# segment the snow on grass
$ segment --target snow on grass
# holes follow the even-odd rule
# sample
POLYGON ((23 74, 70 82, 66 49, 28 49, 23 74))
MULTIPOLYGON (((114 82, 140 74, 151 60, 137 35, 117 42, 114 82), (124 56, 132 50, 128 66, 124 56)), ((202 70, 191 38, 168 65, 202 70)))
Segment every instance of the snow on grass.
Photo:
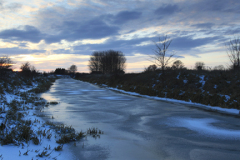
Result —
POLYGON ((73 159, 75 158, 69 149, 69 146, 75 144, 67 144, 61 145, 56 142, 56 140, 59 140, 61 135, 56 132, 53 126, 48 125, 43 119, 36 114, 36 109, 40 109, 33 104, 36 103, 41 103, 41 99, 33 93, 29 93, 25 92, 34 88, 38 85, 36 81, 31 87, 21 86, 23 88, 17 88, 16 90, 12 90, 11 93, 4 91, 4 94, 0 94, 0 141, 2 145, 0 147, 0 159, 6 160, 11 159, 17 160, 28 159, 55 159, 60 160, 73 159), (25 101, 20 95, 26 95, 28 101, 31 97, 34 103, 29 102, 25 101), (29 136, 27 141, 25 136, 29 136), (20 114, 24 117, 19 118, 20 114), (32 139, 34 136, 37 140, 32 139), (33 144, 35 142, 40 143, 38 144, 33 144), (21 130, 22 126, 25 130, 21 130), (6 141, 7 139, 12 141, 6 141), (30 128, 28 131, 28 126, 30 128), (59 152, 57 150, 60 148, 59 152))
POLYGON ((168 125, 176 127, 183 127, 193 131, 197 132, 201 135, 205 136, 219 139, 223 139, 240 140, 240 130, 235 130, 217 127, 213 125, 214 123, 219 122, 218 120, 211 118, 187 118, 175 117, 173 118, 169 118, 169 122, 167 122, 168 125))
POLYGON ((183 81, 185 85, 188 81, 189 80, 183 80, 183 81))
POLYGON ((23 118, 26 120, 30 120, 33 122, 31 126, 31 129, 35 132, 40 131, 44 131, 49 132, 49 136, 51 133, 51 138, 49 139, 45 138, 47 137, 42 137, 42 138, 39 145, 35 145, 32 141, 28 141, 27 143, 23 142, 18 146, 12 144, 6 145, 1 145, 0 148, 0 155, 3 160, 8 160, 12 159, 17 160, 34 159, 55 159, 60 160, 73 159, 73 156, 67 146, 69 145, 64 145, 62 151, 55 151, 54 147, 55 148, 56 148, 60 145, 58 143, 57 145, 55 138, 53 137, 57 136, 53 129, 46 125, 44 125, 45 122, 39 117, 38 117, 34 114, 35 110, 28 110, 28 113, 26 117, 23 118), (45 152, 45 155, 50 155, 41 157, 39 156, 44 155, 45 152))
POLYGON ((202 84, 202 88, 205 84, 204 77, 206 76, 204 75, 200 76, 199 75, 200 81, 198 81, 202 84))

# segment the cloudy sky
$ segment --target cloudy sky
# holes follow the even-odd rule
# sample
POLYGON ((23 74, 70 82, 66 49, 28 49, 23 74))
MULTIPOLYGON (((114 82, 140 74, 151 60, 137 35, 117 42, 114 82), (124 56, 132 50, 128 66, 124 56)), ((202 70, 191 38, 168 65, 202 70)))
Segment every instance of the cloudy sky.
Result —
POLYGON ((112 49, 124 52, 127 59, 127 72, 139 72, 152 63, 149 60, 149 55, 153 54, 154 45, 153 41, 158 41, 158 38, 167 35, 173 40, 169 49, 169 53, 174 52, 179 58, 188 68, 192 68, 197 61, 201 61, 210 67, 222 64, 226 66, 229 62, 226 52, 225 43, 234 38, 239 36, 240 32, 240 0, 30 0, 0 0, 0 55, 8 55, 16 62, 15 69, 18 69, 21 64, 28 61, 41 71, 50 71, 56 68, 68 68, 73 64, 77 65, 79 72, 88 72, 87 66, 89 58, 93 51, 99 51, 112 49))

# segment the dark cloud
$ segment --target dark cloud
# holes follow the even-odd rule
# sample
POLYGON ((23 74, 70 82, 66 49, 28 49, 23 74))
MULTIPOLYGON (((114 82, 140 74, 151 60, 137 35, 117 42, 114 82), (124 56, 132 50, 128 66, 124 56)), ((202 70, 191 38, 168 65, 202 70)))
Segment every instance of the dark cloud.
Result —
POLYGON ((22 28, 24 29, 10 29, 4 30, 0 32, 0 38, 5 40, 16 41, 29 41, 34 43, 38 43, 39 41, 43 39, 48 43, 54 43, 62 41, 60 40, 74 41, 84 39, 96 39, 117 35, 118 33, 119 28, 115 26, 112 26, 108 25, 103 21, 99 19, 93 19, 83 23, 80 23, 72 21, 65 21, 62 25, 57 28, 60 33, 56 35, 45 34, 41 33, 38 29, 33 26, 31 26, 27 25, 22 28))
POLYGON ((210 0, 212 1, 206 0, 203 0, 199 1, 200 2, 194 4, 195 7, 193 7, 198 9, 196 10, 203 12, 207 11, 214 12, 222 12, 239 13, 240 11, 239 12, 240 3, 239 5, 239 0, 228 0, 230 1, 222 0, 210 0))
POLYGON ((0 48, 0 54, 7 55, 12 55, 23 54, 27 54, 40 53, 44 53, 47 51, 45 50, 35 50, 23 49, 16 47, 12 48, 0 48))
POLYGON ((21 8, 22 6, 22 4, 18 3, 11 3, 10 5, 6 6, 6 9, 8 9, 12 11, 14 11, 21 8))
POLYGON ((171 48, 175 50, 190 50, 194 48, 202 46, 208 44, 214 44, 214 41, 221 39, 222 37, 217 36, 213 37, 199 38, 195 39, 194 40, 192 36, 187 36, 185 37, 181 37, 175 38, 173 39, 171 44, 171 48))
POLYGON ((65 40, 69 41, 73 41, 85 39, 96 39, 105 38, 105 37, 117 35, 118 33, 119 28, 115 26, 112 26, 108 25, 103 21, 99 19, 93 19, 86 22, 82 23, 81 23, 73 21, 66 21, 57 29, 61 31, 60 32, 58 35, 48 35, 45 39, 47 43, 50 43, 59 42, 64 39, 65 40))
MULTIPOLYGON (((149 41, 149 40, 153 40, 155 38, 138 38, 130 40, 117 40, 114 38, 112 38, 108 40, 103 44, 88 44, 84 45, 76 46, 73 48, 76 54, 77 53, 82 52, 86 54, 91 54, 92 51, 99 50, 107 50, 111 49, 115 50, 119 50, 126 54, 131 55, 132 52, 144 52, 143 49, 143 47, 139 46, 135 46, 142 42, 149 41)), ((147 46, 147 47, 149 51, 149 46, 147 46)))
POLYGON ((160 17, 164 16, 168 16, 176 12, 180 11, 179 7, 176 5, 172 5, 168 4, 168 5, 165 4, 163 5, 157 9, 156 9, 154 13, 157 15, 162 16, 160 17))
POLYGON ((119 12, 115 17, 114 15, 114 21, 112 21, 116 24, 122 24, 127 22, 131 20, 139 19, 140 18, 142 14, 141 12, 131 11, 121 11, 123 12, 119 12))
POLYGON ((199 28, 210 29, 215 25, 212 23, 201 23, 192 25, 194 27, 199 28))
POLYGON ((22 47, 28 47, 26 45, 28 44, 26 43, 21 43, 17 46, 22 47))
MULTIPOLYGON (((151 54, 153 53, 153 49, 155 49, 155 45, 154 45, 153 41, 158 41, 158 37, 153 37, 149 38, 138 38, 130 40, 120 40, 110 39, 103 44, 89 44, 81 45, 73 47, 74 52, 72 53, 77 54, 85 54, 89 55, 94 51, 99 51, 112 49, 114 50, 118 50, 122 51, 126 55, 130 56, 134 53, 151 54), (153 43, 149 43, 146 45, 138 45, 144 42, 151 42, 153 43)), ((173 51, 174 50, 178 52, 185 53, 186 51, 188 52, 198 47, 208 44, 214 44, 216 40, 217 41, 221 40, 223 38, 221 37, 213 37, 201 38, 193 39, 193 36, 187 36, 183 37, 180 37, 172 39, 172 42, 169 48, 169 52, 173 51)), ((181 57, 183 56, 179 55, 177 55, 181 57)), ((199 54, 201 53, 200 51, 199 54)))
POLYGON ((43 36, 39 30, 33 26, 32 26, 27 25, 22 28, 24 29, 10 29, 4 30, 0 32, 0 38, 5 40, 20 41, 29 41, 34 43, 38 43, 42 38, 43 40, 43 36))
POLYGON ((11 3, 7 5, 4 5, 4 1, 2 0, 0 0, 0 12, 3 11, 15 11, 21 8, 22 6, 22 4, 18 3, 11 3))
POLYGON ((239 34, 240 32, 240 27, 234 28, 236 27, 229 29, 224 31, 224 34, 227 35, 232 35, 239 34))

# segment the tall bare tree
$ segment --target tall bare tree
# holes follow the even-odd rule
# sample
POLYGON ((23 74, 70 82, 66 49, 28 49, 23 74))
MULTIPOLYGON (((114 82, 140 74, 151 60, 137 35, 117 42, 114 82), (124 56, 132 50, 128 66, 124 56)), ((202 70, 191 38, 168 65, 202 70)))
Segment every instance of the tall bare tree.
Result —
POLYGON ((170 63, 176 58, 172 59, 175 55, 175 53, 173 52, 169 54, 168 53, 168 49, 172 41, 166 34, 164 37, 159 37, 159 38, 158 42, 153 41, 156 47, 157 48, 153 50, 154 54, 149 56, 151 57, 150 58, 154 59, 153 60, 149 60, 154 63, 161 68, 162 72, 162 83, 164 83, 164 78, 166 66, 170 64, 170 63))
POLYGON ((227 49, 227 53, 230 60, 233 68, 234 70, 238 69, 239 71, 240 67, 240 40, 239 38, 235 38, 235 39, 229 41, 226 45, 227 49))

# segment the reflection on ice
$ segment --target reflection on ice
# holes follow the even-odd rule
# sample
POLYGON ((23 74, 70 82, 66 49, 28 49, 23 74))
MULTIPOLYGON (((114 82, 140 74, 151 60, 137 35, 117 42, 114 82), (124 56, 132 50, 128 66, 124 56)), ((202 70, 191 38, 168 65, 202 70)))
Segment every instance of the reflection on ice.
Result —
POLYGON ((64 91, 68 93, 66 94, 70 94, 73 95, 71 94, 78 95, 83 93, 79 91, 78 91, 64 91))
POLYGON ((87 90, 85 89, 80 91, 87 92, 97 92, 106 91, 104 90, 87 90))
POLYGON ((98 97, 99 99, 110 100, 120 100, 127 101, 131 100, 131 99, 119 96, 108 96, 106 97, 98 97))
POLYGON ((171 117, 170 122, 166 123, 171 126, 178 127, 183 127, 197 132, 200 134, 210 137, 212 137, 220 139, 240 139, 240 130, 235 130, 225 129, 218 127, 213 126, 212 123, 220 122, 218 120, 210 118, 204 118, 200 119, 196 118, 172 118, 171 117))

